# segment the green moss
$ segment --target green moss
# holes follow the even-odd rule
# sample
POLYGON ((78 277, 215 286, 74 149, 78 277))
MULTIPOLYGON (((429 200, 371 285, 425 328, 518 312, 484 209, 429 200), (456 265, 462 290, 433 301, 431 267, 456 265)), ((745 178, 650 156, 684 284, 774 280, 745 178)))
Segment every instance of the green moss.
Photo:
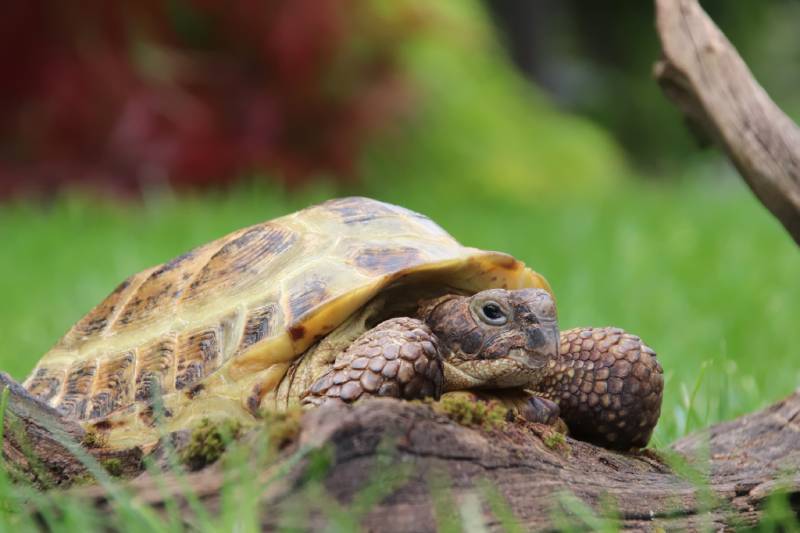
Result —
POLYGON ((567 438, 562 431, 560 431, 556 428, 547 428, 541 435, 542 441, 546 446, 552 450, 565 453, 568 455, 572 450, 567 442, 567 438))
POLYGON ((502 428, 507 422, 508 409, 496 400, 481 400, 468 393, 448 395, 433 404, 434 410, 447 416, 462 426, 477 427, 486 430, 502 428))
POLYGON ((118 477, 122 475, 124 471, 122 462, 116 458, 108 458, 110 459, 101 460, 100 462, 103 467, 111 476, 118 477))
POLYGON ((86 448, 94 449, 98 448, 102 448, 106 445, 107 439, 105 435, 92 430, 88 430, 81 441, 82 446, 86 448))
POLYGON ((278 411, 266 410, 262 412, 265 429, 270 445, 278 450, 283 449, 295 441, 301 430, 301 422, 303 411, 299 406, 295 406, 283 411, 278 411))
POLYGON ((215 462, 224 452, 231 441, 238 437, 241 432, 241 424, 237 421, 232 420, 214 421, 205 418, 192 432, 189 443, 180 450, 179 454, 181 462, 192 470, 196 470, 215 462))
POLYGON ((69 480, 69 488, 77 487, 90 486, 97 484, 97 479, 88 472, 83 473, 79 474, 69 480))
POLYGON ((564 434, 555 430, 552 430, 542 435, 542 440, 547 447, 552 450, 567 448, 566 438, 564 434))

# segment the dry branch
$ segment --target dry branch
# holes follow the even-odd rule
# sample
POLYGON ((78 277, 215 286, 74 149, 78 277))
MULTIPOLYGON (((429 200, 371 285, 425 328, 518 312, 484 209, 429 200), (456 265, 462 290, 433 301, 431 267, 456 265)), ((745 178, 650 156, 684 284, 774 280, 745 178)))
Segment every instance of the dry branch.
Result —
POLYGON ((655 76, 667 95, 693 124, 698 127, 723 148, 742 176, 759 199, 780 221, 800 246, 800 128, 781 111, 757 82, 735 49, 695 0, 656 0, 656 27, 662 46, 662 58, 655 66, 655 76))

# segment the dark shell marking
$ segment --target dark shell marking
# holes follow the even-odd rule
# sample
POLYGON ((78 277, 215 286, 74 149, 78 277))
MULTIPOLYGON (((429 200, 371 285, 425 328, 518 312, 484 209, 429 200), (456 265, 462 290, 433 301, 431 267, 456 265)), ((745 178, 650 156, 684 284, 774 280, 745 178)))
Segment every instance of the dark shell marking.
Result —
POLYGON ((412 267, 424 262, 424 258, 418 249, 410 247, 401 247, 397 248, 367 248, 359 251, 353 261, 356 267, 372 275, 381 275, 396 272, 403 269, 412 267))
POLYGON ((28 387, 30 393, 43 401, 47 401, 54 397, 60 390, 67 372, 63 370, 54 370, 46 368, 39 368, 36 372, 28 387))
MULTIPOLYGON (((187 390, 192 396, 201 390, 200 381, 219 367, 223 361, 221 341, 223 331, 233 323, 231 317, 226 317, 218 327, 195 330, 176 337, 172 336, 160 339, 133 352, 86 362, 73 366, 68 372, 64 385, 66 391, 58 407, 68 416, 78 419, 96 419, 107 415, 130 404, 132 400, 150 403, 156 394, 171 390, 187 390), (171 383, 167 382, 168 377, 175 375, 171 383)), ((276 316, 277 307, 274 303, 256 309, 250 312, 238 337, 240 350, 251 345, 270 333, 270 320, 276 316)), ((36 373, 29 386, 41 397, 49 399, 55 396, 62 382, 57 375, 48 374, 49 370, 42 368, 36 373)))
POLYGON ((401 217, 424 225, 438 233, 447 234, 428 217, 414 211, 395 205, 387 204, 361 197, 349 197, 347 198, 334 199, 323 203, 319 207, 323 208, 337 216, 344 224, 353 226, 361 224, 366 224, 384 218, 388 219, 401 217))
POLYGON ((97 367, 97 361, 92 360, 80 362, 70 368, 65 384, 65 392, 58 407, 63 412, 66 417, 84 418, 89 394, 91 392, 97 367))
POLYGON ((135 401, 148 401, 157 393, 165 388, 165 379, 175 363, 175 355, 176 343, 174 339, 170 338, 157 341, 154 345, 148 346, 140 350, 139 368, 135 380, 135 401))
POLYGON ((290 295, 288 304, 291 315, 291 322, 297 323, 310 311, 326 300, 328 296, 328 290, 324 280, 317 278, 313 278, 306 281, 300 289, 290 295))
POLYGON ((305 327, 301 325, 296 325, 298 326, 293 326, 289 328, 289 332, 291 339, 297 341, 302 339, 305 335, 306 331, 305 327))
POLYGON ((66 339, 73 340, 82 340, 97 335, 106 329, 111 322, 112 317, 119 307, 125 304, 126 300, 125 296, 137 276, 132 276, 117 286, 105 299, 78 322, 72 329, 66 339))
POLYGON ((219 363, 221 354, 218 339, 218 333, 216 329, 194 331, 184 336, 179 344, 178 357, 175 381, 175 389, 179 390, 194 384, 214 370, 219 363))
POLYGON ((90 410, 87 416, 91 418, 98 418, 104 416, 119 407, 124 406, 130 403, 130 391, 134 366, 134 352, 127 352, 101 361, 97 373, 96 382, 93 388, 95 392, 90 401, 90 410))
POLYGON ((221 288, 231 288, 251 279, 251 276, 241 276, 245 272, 255 275, 265 271, 275 258, 289 249, 298 237, 288 229, 270 223, 266 223, 248 230, 240 236, 222 246, 209 260, 191 283, 182 299, 189 300, 205 296, 221 288))
POLYGON ((244 351, 247 348, 265 338, 272 336, 277 330, 275 322, 280 312, 278 305, 274 303, 269 304, 252 310, 248 315, 243 334, 239 347, 238 352, 244 351))
POLYGON ((385 204, 377 204, 373 202, 366 203, 363 198, 345 198, 324 202, 323 207, 341 218, 342 222, 349 225, 354 224, 361 224, 373 221, 377 218, 397 216, 397 214, 391 207, 385 204))
POLYGON ((135 322, 144 321, 156 312, 162 313, 166 302, 175 299, 175 293, 180 294, 183 290, 186 280, 183 279, 183 272, 178 270, 181 265, 185 266, 198 256, 197 252, 189 252, 153 271, 140 286, 122 311, 118 320, 118 326, 127 326, 135 322))
POLYGON ((231 287, 252 278, 241 275, 246 271, 255 275, 268 267, 274 257, 288 250, 297 239, 296 235, 289 230, 270 223, 265 223, 246 230, 231 240, 212 243, 188 252, 153 270, 136 287, 137 275, 128 280, 76 325, 73 335, 81 339, 86 339, 106 331, 121 331, 140 327, 148 321, 169 312, 185 301, 208 296, 215 291, 231 287), (123 306, 115 318, 115 314, 119 306, 123 306))

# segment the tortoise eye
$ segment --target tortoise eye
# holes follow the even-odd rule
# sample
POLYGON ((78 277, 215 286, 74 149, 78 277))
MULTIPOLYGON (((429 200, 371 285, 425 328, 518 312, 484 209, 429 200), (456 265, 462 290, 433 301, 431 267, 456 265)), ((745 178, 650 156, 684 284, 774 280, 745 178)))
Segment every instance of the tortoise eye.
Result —
POLYGON ((493 302, 489 302, 480 307, 480 318, 490 325, 504 325, 507 321, 507 317, 505 313, 499 305, 493 302))

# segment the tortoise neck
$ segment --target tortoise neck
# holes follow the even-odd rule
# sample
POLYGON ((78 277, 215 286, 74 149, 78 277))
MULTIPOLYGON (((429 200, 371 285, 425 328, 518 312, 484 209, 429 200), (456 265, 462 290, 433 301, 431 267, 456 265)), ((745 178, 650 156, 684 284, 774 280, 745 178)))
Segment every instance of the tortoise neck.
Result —
POLYGON ((430 299, 422 300, 420 303, 416 313, 416 317, 424 322, 434 329, 434 326, 440 322, 443 315, 447 313, 448 309, 455 303, 454 300, 459 300, 467 298, 456 294, 446 294, 439 297, 430 299))

